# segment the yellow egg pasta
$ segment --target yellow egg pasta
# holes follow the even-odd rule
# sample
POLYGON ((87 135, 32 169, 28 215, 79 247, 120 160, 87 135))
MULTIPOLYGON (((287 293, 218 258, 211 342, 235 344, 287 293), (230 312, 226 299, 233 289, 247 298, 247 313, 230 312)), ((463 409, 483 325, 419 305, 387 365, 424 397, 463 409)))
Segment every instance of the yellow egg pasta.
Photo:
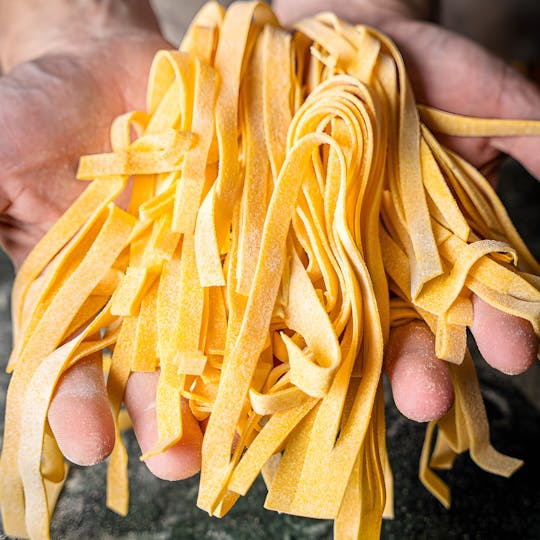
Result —
POLYGON ((212 515, 223 516, 262 472, 268 489, 266 508, 303 516, 335 519, 335 538, 378 538, 383 516, 393 517, 393 481, 386 447, 382 376, 383 356, 390 329, 416 319, 424 320, 436 337, 436 355, 449 363, 457 403, 441 420, 428 424, 419 478, 446 507, 450 504, 450 491, 431 469, 451 467, 455 455, 468 450, 479 467, 508 477, 522 462, 498 453, 490 446, 488 422, 464 335, 472 320, 471 292, 503 311, 525 318, 540 336, 540 270, 487 181, 460 157, 443 147, 433 133, 459 136, 540 135, 540 122, 467 118, 416 104, 400 53, 388 38, 372 28, 350 25, 327 13, 301 21, 291 30, 282 29, 268 6, 254 2, 234 4, 227 10, 211 2, 196 16, 178 51, 158 51, 149 74, 147 109, 122 115, 111 126, 111 153, 81 157, 77 178, 91 181, 83 194, 41 240, 19 270, 13 293, 14 348, 7 368, 13 373, 8 393, 5 432, 0 467, 0 502, 6 534, 37 539, 49 538, 49 520, 68 471, 46 419, 59 376, 79 361, 109 349, 107 388, 116 429, 116 443, 107 468, 107 506, 125 516, 128 508, 127 454, 121 437, 123 395, 130 372, 159 370, 156 405, 159 438, 141 460, 164 451, 182 438, 182 399, 198 420, 209 420, 204 435, 198 505, 212 515), (113 203, 129 182, 130 198, 126 211, 113 203))

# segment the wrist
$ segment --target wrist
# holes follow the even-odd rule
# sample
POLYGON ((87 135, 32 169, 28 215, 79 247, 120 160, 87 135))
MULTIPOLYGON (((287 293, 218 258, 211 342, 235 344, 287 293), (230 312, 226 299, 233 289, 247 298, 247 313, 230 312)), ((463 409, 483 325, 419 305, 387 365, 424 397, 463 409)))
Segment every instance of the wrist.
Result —
POLYGON ((158 32, 159 28, 148 0, 25 0, 25 2, 16 2, 12 0, 0 0, 0 66, 5 72, 18 64, 50 52, 69 52, 81 44, 104 37, 114 32, 120 38, 127 28, 158 32))

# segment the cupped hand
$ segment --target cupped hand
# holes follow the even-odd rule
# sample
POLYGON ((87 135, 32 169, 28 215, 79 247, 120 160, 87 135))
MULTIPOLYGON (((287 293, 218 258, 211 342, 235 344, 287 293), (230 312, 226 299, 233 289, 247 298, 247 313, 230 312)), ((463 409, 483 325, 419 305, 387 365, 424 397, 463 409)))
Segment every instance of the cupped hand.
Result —
MULTIPOLYGON (((381 7, 375 0, 357 0, 350 2, 335 0, 296 1, 276 0, 273 6, 283 23, 292 23, 302 17, 325 11, 332 11, 352 23, 372 25, 390 36, 396 43, 403 56, 417 102, 459 114, 491 118, 512 118, 537 119, 540 109, 540 90, 503 62, 473 42, 437 25, 415 20, 381 7)), ((395 329, 391 333, 385 357, 385 370, 390 380, 396 406, 405 416, 418 421, 426 421, 442 417, 453 404, 454 394, 447 365, 435 356, 435 338, 425 323, 417 321, 395 329)), ((485 360, 493 367, 507 374, 517 374, 526 370, 537 360, 538 340, 529 321, 500 312, 473 294, 474 321, 470 329, 485 360)), ((540 139, 529 137, 464 138, 445 137, 443 143, 473 164, 491 179, 495 179, 497 166, 503 153, 517 158, 533 175, 540 179, 540 139)))
MULTIPOLYGON (((537 87, 526 80, 506 64, 476 44, 436 25, 411 20, 396 18, 381 22, 381 28, 395 40, 404 57, 417 100, 441 109, 466 115, 500 118, 536 118, 540 109, 540 93, 537 87)), ((416 420, 425 421, 440 417, 449 409, 453 402, 452 386, 446 364, 435 357, 434 337, 425 324, 413 322, 405 327, 395 329, 391 335, 386 357, 386 371, 390 379, 396 404, 405 415, 416 420)), ((518 374, 524 372, 536 361, 539 344, 529 321, 500 312, 473 294, 474 321, 470 328, 482 356, 493 367, 507 374, 518 374)), ((469 138, 445 137, 443 142, 474 165, 494 182, 501 156, 506 153, 518 159, 531 173, 540 179, 540 158, 538 138, 525 137, 469 138)))
MULTIPOLYGON (((84 188, 74 177, 79 155, 108 150, 108 129, 113 118, 125 111, 142 107, 148 69, 155 50, 167 46, 151 21, 149 27, 128 23, 108 33, 105 29, 89 40, 68 44, 56 35, 53 48, 40 44, 35 55, 29 48, 8 67, 9 73, 0 80, 0 163, 3 171, 0 189, 0 238, 16 264, 20 264, 31 248, 84 188)), ((492 117, 530 117, 540 101, 540 96, 534 88, 503 64, 472 43, 432 25, 393 17, 377 18, 376 24, 395 39, 403 52, 418 100, 449 111, 492 117)), ((50 408, 49 421, 64 454, 75 463, 90 464, 105 459, 114 445, 114 430, 99 361, 90 359, 64 373, 50 408)), ((386 370, 390 377, 397 405, 409 417, 422 421, 441 416, 452 405, 453 393, 446 365, 435 357, 433 337, 425 325, 415 323, 393 331, 386 357, 386 370)), ((493 309, 478 298, 473 298, 475 317, 472 331, 486 360, 503 371, 513 373, 523 371, 535 361, 538 343, 529 323, 493 309)), ((451 140, 446 143, 480 168, 494 163, 502 150, 513 155, 540 177, 540 161, 530 138, 498 138, 485 140, 451 140)), ((199 467, 202 436, 200 427, 185 407, 186 434, 180 442, 163 454, 150 459, 147 463, 156 476, 169 479, 180 479, 195 473, 199 467)), ((157 439, 155 412, 156 374, 133 374, 128 384, 125 399, 142 451, 147 451, 157 439)), ((370 22, 358 14, 357 22, 370 22)))
MULTIPOLYGON (((19 36, 19 46, 10 43, 9 54, 2 54, 4 75, 0 81, 0 241, 18 267, 36 243, 87 185, 74 177, 80 155, 109 151, 109 128, 113 119, 120 114, 133 109, 144 110, 147 76, 152 58, 157 50, 171 47, 161 36, 152 13, 142 2, 131 11, 120 2, 103 3, 104 8, 88 14, 90 21, 71 8, 49 11, 50 4, 45 3, 44 21, 39 21, 42 31, 19 36)), ((100 358, 89 358, 65 373, 60 380, 49 410, 48 420, 64 455, 75 463, 87 465, 103 461, 114 447, 115 433, 100 358)), ((163 454, 149 459, 146 464, 157 476, 168 479, 181 479, 196 473, 200 465, 201 430, 188 407, 184 407, 185 435, 179 443, 163 454)), ((155 414, 156 374, 142 373, 131 376, 126 391, 125 402, 143 453, 151 448, 157 440, 157 427, 155 414)))

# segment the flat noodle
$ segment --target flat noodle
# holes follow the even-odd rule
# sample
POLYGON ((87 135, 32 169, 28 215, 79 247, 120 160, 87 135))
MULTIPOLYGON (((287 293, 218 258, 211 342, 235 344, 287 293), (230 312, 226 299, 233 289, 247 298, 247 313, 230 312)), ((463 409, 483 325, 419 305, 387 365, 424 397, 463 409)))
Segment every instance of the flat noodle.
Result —
POLYGON ((431 129, 437 132, 455 136, 478 137, 524 135, 540 135, 540 126, 537 121, 532 120, 504 119, 488 119, 469 117, 431 108, 419 104, 418 108, 422 121, 431 129))
POLYGON ((115 444, 109 460, 107 471, 107 506, 119 514, 124 516, 128 514, 129 493, 127 467, 128 463, 127 452, 120 434, 119 417, 126 384, 131 371, 131 364, 134 347, 134 339, 137 321, 136 317, 124 317, 111 360, 111 365, 107 381, 107 387, 115 428, 115 444))
POLYGON ((428 425, 420 467, 420 480, 447 507, 451 493, 431 468, 450 468, 456 455, 467 450, 482 468, 508 477, 522 462, 495 452, 489 441, 489 429, 473 365, 466 347, 466 326, 472 324, 472 292, 503 311, 527 319, 540 336, 540 288, 539 269, 486 180, 473 167, 441 145, 431 131, 462 136, 539 135, 540 122, 468 118, 416 105, 400 54, 387 37, 368 27, 352 27, 329 13, 299 22, 292 35, 278 24, 268 5, 235 3, 226 11, 216 3, 207 4, 195 18, 178 51, 158 51, 150 71, 146 112, 136 111, 119 116, 111 127, 111 153, 81 157, 78 178, 92 180, 87 189, 38 244, 20 269, 13 291, 14 349, 7 369, 14 371, 7 398, 6 430, 0 462, 0 502, 5 533, 18 537, 49 538, 49 520, 68 471, 45 417, 61 373, 109 347, 107 388, 117 436, 107 473, 107 506, 124 516, 128 509, 127 453, 120 434, 126 419, 121 405, 130 372, 159 370, 156 405, 159 438, 142 459, 158 454, 183 439, 183 415, 188 406, 198 420, 210 420, 204 436, 198 505, 213 515, 222 517, 262 471, 268 490, 265 507, 298 515, 335 519, 335 538, 378 538, 383 517, 393 517, 393 482, 386 446, 381 372, 384 349, 391 327, 422 319, 436 336, 436 356, 449 362, 457 402, 445 417, 428 425), (132 189, 127 213, 113 204, 131 176, 132 189), (431 440, 437 434, 431 459, 431 440))

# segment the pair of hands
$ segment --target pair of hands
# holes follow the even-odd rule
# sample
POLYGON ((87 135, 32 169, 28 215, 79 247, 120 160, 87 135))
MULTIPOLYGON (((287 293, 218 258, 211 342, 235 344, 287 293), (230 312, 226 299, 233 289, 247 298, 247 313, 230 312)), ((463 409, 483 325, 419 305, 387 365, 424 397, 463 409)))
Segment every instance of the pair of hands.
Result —
MULTIPOLYGON (((85 186, 74 179, 79 155, 108 151, 109 126, 114 117, 126 111, 143 108, 147 74, 154 52, 171 46, 163 39, 147 2, 80 2, 32 0, 36 9, 13 14, 12 24, 17 28, 9 43, 0 43, 0 56, 4 73, 0 83, 0 240, 16 265, 20 265, 30 250, 85 186)), ((330 9, 350 21, 373 24, 394 38, 403 53, 418 101, 458 113, 490 117, 532 118, 540 108, 540 92, 514 71, 476 45, 437 26, 392 15, 354 2, 282 0, 273 3, 282 22, 291 22, 299 17, 330 9)), ((75 463, 88 465, 104 460, 114 446, 114 428, 99 360, 90 358, 63 374, 49 411, 49 423, 65 456, 75 463)), ((433 336, 424 324, 414 323, 397 329, 392 332, 385 363, 397 406, 407 416, 420 422, 442 416, 454 401, 447 367, 435 357, 433 336)), ((527 369, 536 359, 538 344, 529 322, 502 313, 474 297, 474 323, 471 329, 484 358, 494 367, 510 374, 527 369)), ((512 154, 540 179, 540 156, 537 139, 520 138, 450 139, 445 143, 489 174, 502 152, 512 154)), ((146 462, 153 474, 171 481, 192 476, 200 467, 201 428, 185 406, 185 435, 176 446, 146 462)), ((125 402, 143 453, 158 439, 155 412, 156 374, 133 373, 127 385, 125 402)))

